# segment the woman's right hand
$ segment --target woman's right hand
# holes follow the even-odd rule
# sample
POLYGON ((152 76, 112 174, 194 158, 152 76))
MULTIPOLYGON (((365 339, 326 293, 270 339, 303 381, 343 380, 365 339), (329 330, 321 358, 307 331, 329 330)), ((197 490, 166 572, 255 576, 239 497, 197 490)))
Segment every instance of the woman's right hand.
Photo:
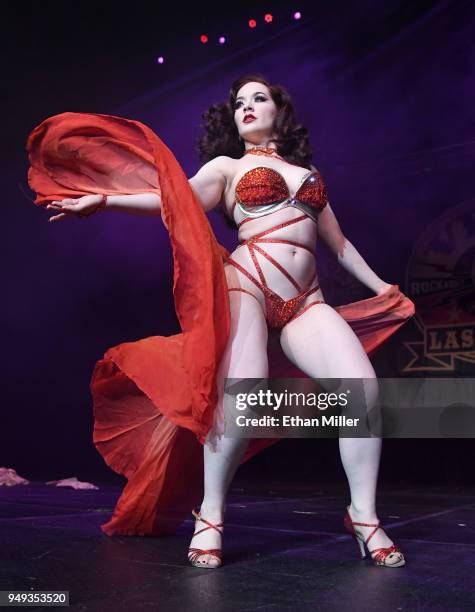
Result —
POLYGON ((77 199, 67 199, 59 201, 53 201, 45 207, 52 211, 59 211, 60 213, 49 218, 49 222, 56 222, 71 217, 78 217, 80 218, 88 216, 96 212, 103 199, 103 195, 90 194, 77 199))

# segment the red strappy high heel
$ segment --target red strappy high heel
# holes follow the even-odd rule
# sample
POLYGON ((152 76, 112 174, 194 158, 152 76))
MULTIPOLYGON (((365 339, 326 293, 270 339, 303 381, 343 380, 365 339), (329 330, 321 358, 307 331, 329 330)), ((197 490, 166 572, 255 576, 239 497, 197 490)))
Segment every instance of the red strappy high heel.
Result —
MULTIPOLYGON (((347 507, 343 522, 345 529, 351 533, 357 542, 361 555, 362 560, 366 557, 365 546, 368 547, 368 542, 378 529, 382 529, 379 522, 374 524, 363 523, 359 522, 353 522, 349 513, 349 507, 347 507), (370 535, 366 538, 355 530, 355 526, 370 527, 374 528, 370 535)), ((405 565, 405 559, 398 546, 393 545, 386 548, 379 548, 369 551, 375 565, 387 567, 401 567, 405 565)))
MULTIPOLYGON (((190 547, 188 551, 188 559, 193 566, 212 569, 220 567, 222 564, 222 553, 221 549, 202 549, 190 547), (210 564, 207 562, 200 562, 198 558, 205 555, 211 555, 218 560, 218 564, 210 564)), ((207 530, 212 528, 218 531, 221 536, 223 532, 219 528, 224 526, 223 522, 216 525, 201 517, 201 514, 192 509, 192 514, 196 520, 199 520, 208 525, 208 526, 194 533, 193 537, 207 530)))

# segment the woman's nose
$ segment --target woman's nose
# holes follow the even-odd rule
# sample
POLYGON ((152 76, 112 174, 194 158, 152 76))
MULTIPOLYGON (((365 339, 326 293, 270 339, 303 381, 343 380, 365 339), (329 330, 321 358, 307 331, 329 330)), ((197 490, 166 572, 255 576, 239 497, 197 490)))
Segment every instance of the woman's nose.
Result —
POLYGON ((244 107, 244 112, 251 110, 253 110, 252 104, 248 104, 248 105, 244 107))

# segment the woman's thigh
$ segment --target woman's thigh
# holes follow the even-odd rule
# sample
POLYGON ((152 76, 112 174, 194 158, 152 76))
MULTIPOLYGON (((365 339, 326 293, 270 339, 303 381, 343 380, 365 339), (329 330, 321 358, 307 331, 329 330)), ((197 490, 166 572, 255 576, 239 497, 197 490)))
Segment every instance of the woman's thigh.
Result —
POLYGON ((231 321, 229 338, 220 364, 217 379, 218 402, 214 414, 212 427, 207 436, 207 443, 213 451, 219 450, 222 444, 221 437, 224 433, 224 394, 225 378, 268 378, 268 370, 267 341, 268 336, 267 325, 261 306, 255 298, 245 293, 238 291, 231 291, 229 295, 231 321))
POLYGON ((284 327, 280 338, 283 351, 291 362, 311 378, 340 379, 339 389, 350 390, 352 399, 345 410, 346 416, 367 416, 371 411, 372 431, 376 431, 379 416, 376 407, 379 391, 379 386, 374 369, 360 341, 348 323, 329 304, 318 304, 284 327))
POLYGON ((283 351, 289 360, 311 378, 374 378, 375 374, 373 367, 360 341, 348 323, 330 305, 323 303, 314 306, 295 320, 290 322, 282 329, 280 340, 283 351))
POLYGON ((248 294, 240 291, 230 291, 229 296, 231 321, 229 338, 221 361, 219 374, 223 378, 257 378, 268 377, 268 368, 267 343, 268 335, 267 325, 261 305, 255 298, 248 294))

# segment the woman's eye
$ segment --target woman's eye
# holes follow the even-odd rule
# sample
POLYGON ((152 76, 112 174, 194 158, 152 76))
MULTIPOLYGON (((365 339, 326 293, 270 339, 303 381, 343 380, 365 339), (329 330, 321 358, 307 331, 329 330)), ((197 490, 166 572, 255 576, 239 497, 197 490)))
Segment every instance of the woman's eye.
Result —
MULTIPOLYGON (((255 97, 255 101, 262 102, 266 101, 268 99, 261 95, 255 97)), ((234 108, 235 110, 239 108, 242 104, 242 101, 239 101, 235 103, 234 108)))

